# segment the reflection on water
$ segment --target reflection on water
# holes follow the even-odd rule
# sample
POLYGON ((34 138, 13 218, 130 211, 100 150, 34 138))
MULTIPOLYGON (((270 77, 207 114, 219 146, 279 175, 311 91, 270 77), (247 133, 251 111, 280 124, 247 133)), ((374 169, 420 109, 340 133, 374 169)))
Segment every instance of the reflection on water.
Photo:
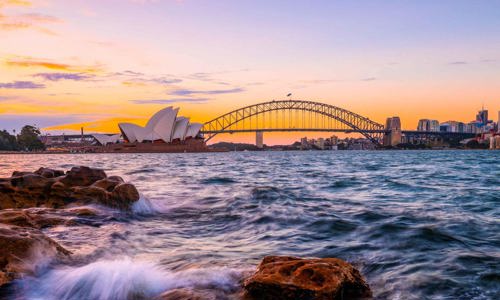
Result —
POLYGON ((121 175, 136 185, 144 198, 135 208, 136 214, 117 216, 99 226, 58 227, 47 229, 47 234, 75 253, 75 261, 70 265, 55 265, 35 278, 28 278, 18 283, 20 293, 28 299, 147 299, 163 291, 177 287, 196 287, 216 289, 232 296, 243 273, 253 270, 263 256, 272 254, 329 257, 339 257, 354 263, 367 278, 377 299, 499 299, 500 292, 500 152, 486 151, 409 151, 363 152, 348 151, 342 152, 261 152, 178 154, 150 154, 20 155, 0 156, 0 176, 8 176, 14 170, 34 170, 41 166, 67 169, 76 165, 86 165, 105 169, 108 175, 121 175))

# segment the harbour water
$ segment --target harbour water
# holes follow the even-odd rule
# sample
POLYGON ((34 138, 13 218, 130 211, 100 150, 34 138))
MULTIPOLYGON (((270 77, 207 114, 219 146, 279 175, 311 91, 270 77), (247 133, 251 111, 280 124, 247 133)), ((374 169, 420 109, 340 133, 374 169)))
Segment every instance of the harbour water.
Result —
POLYGON ((132 214, 109 211, 111 217, 100 223, 73 227, 59 226, 43 230, 46 234, 74 253, 72 261, 47 263, 33 276, 17 281, 7 298, 32 300, 95 299, 150 299, 164 291, 180 287, 191 287, 215 291, 219 298, 237 298, 239 281, 267 255, 286 255, 341 258, 354 264, 368 280, 376 299, 500 299, 500 151, 316 151, 312 152, 256 152, 177 154, 115 154, 35 155, 0 155, 0 177, 10 176, 13 170, 35 170, 42 166, 65 169, 80 165, 102 168, 110 175, 120 175, 137 186, 143 198, 132 214))

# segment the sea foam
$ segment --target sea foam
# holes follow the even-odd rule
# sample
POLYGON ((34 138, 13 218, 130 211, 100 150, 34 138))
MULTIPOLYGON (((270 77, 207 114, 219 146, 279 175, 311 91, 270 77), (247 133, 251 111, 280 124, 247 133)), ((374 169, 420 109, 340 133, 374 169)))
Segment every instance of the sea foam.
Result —
POLYGON ((233 291, 238 288, 238 283, 242 277, 242 270, 219 267, 200 269, 190 269, 176 272, 165 270, 153 263, 144 261, 135 261, 129 258, 115 260, 102 260, 78 267, 65 267, 52 270, 40 278, 33 278, 24 282, 24 287, 28 300, 78 300, 82 299, 91 300, 107 299, 112 300, 141 299, 150 299, 166 291, 177 288, 207 288, 225 291, 233 291))

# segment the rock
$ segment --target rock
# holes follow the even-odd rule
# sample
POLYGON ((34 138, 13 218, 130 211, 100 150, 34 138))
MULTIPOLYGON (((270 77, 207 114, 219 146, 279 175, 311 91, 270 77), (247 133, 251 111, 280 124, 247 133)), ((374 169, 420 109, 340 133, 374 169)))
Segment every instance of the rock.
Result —
POLYGON ((265 299, 282 300, 301 299, 306 300, 339 299, 370 299, 372 295, 368 285, 359 272, 350 264, 340 259, 334 258, 321 258, 303 259, 294 257, 280 256, 268 256, 263 259, 256 273, 244 281, 244 288, 248 297, 252 299, 267 300, 265 299))
POLYGON ((84 217, 94 217, 98 215, 99 213, 99 211, 93 208, 89 207, 75 207, 77 208, 73 208, 66 210, 71 214, 75 214, 73 215, 84 217))
POLYGON ((72 187, 75 186, 88 186, 94 183, 99 180, 103 179, 107 177, 106 173, 100 169, 94 169, 83 166, 78 167, 74 167, 69 171, 67 172, 65 176, 60 179, 60 180, 64 185, 72 187))
POLYGON ((20 189, 39 190, 48 190, 55 180, 31 173, 33 174, 26 174, 22 176, 14 177, 11 178, 11 185, 16 188, 20 189))
POLYGON ((115 187, 121 183, 124 183, 124 181, 121 177, 117 176, 110 176, 110 177, 99 180, 92 184, 92 186, 99 187, 109 192, 113 192, 112 191, 115 187))
POLYGON ((93 186, 79 186, 72 188, 71 199, 77 204, 82 205, 86 205, 92 203, 103 204, 107 204, 109 197, 109 193, 105 190, 101 188, 93 186))
POLYGON ((25 212, 21 210, 1 210, 0 213, 0 223, 14 225, 22 227, 31 227, 36 228, 37 226, 32 218, 25 212))
POLYGON ((20 227, 12 225, 0 224, 0 286, 1 286, 25 274, 35 274, 38 268, 42 267, 45 262, 49 259, 68 256, 70 252, 51 239, 46 236, 37 229, 25 227, 20 227))
POLYGON ((92 204, 100 204, 123 209, 130 209, 130 205, 139 199, 139 194, 136 188, 132 184, 124 183, 124 180, 118 176, 113 176, 107 177, 104 171, 100 169, 94 169, 82 166, 73 168, 64 175, 63 171, 46 168, 41 168, 33 173, 14 171, 15 176, 8 178, 0 178, 0 209, 17 208, 43 207, 52 208, 63 208, 69 206, 92 204))
POLYGON ((16 177, 25 175, 30 174, 32 174, 32 172, 18 171, 14 171, 11 176, 12 177, 16 177))
POLYGON ((191 289, 182 288, 171 290, 162 294, 154 300, 216 300, 221 298, 216 298, 216 295, 210 293, 206 291, 196 291, 191 289))
POLYGON ((33 172, 38 175, 42 176, 46 178, 50 178, 59 177, 64 175, 64 171, 60 170, 56 170, 48 168, 40 167, 37 171, 33 172))
POLYGON ((134 185, 127 183, 118 184, 114 189, 111 194, 111 200, 108 204, 109 206, 121 208, 123 209, 130 208, 134 202, 139 200, 140 196, 137 190, 134 185))
POLYGON ((21 227, 29 227, 38 229, 60 225, 72 225, 73 223, 71 218, 67 218, 53 215, 43 210, 32 212, 24 210, 14 209, 16 210, 10 209, 6 210, 0 210, 0 223, 18 226, 21 227))

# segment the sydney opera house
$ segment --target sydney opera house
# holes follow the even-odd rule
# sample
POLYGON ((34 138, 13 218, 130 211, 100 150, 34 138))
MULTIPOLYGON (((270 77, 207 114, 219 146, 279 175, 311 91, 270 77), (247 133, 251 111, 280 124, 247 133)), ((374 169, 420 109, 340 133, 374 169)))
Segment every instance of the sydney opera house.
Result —
POLYGON ((129 143, 141 143, 145 142, 156 143, 172 143, 185 141, 191 139, 197 138, 201 129, 204 124, 198 123, 190 123, 188 118, 177 115, 180 108, 166 107, 153 115, 144 127, 130 123, 119 123, 118 126, 125 141, 129 143))
MULTIPOLYGON (((179 108, 166 107, 153 115, 148 121, 144 127, 131 123, 119 123, 118 126, 120 130, 123 143, 117 143, 110 140, 104 148, 104 152, 196 152, 209 151, 200 132, 203 124, 199 123, 190 123, 188 117, 178 116, 179 108)), ((113 139, 110 135, 109 139, 113 139)))
POLYGON ((76 134, 64 135, 48 135, 42 137, 42 141, 48 149, 60 151, 83 152, 97 152, 116 153, 125 152, 204 152, 213 150, 208 149, 202 135, 200 134, 203 124, 199 123, 190 123, 189 118, 181 116, 178 116, 179 108, 166 107, 153 115, 144 126, 131 123, 118 123, 120 134, 106 134, 98 133, 84 134, 82 127, 80 135, 76 134))

